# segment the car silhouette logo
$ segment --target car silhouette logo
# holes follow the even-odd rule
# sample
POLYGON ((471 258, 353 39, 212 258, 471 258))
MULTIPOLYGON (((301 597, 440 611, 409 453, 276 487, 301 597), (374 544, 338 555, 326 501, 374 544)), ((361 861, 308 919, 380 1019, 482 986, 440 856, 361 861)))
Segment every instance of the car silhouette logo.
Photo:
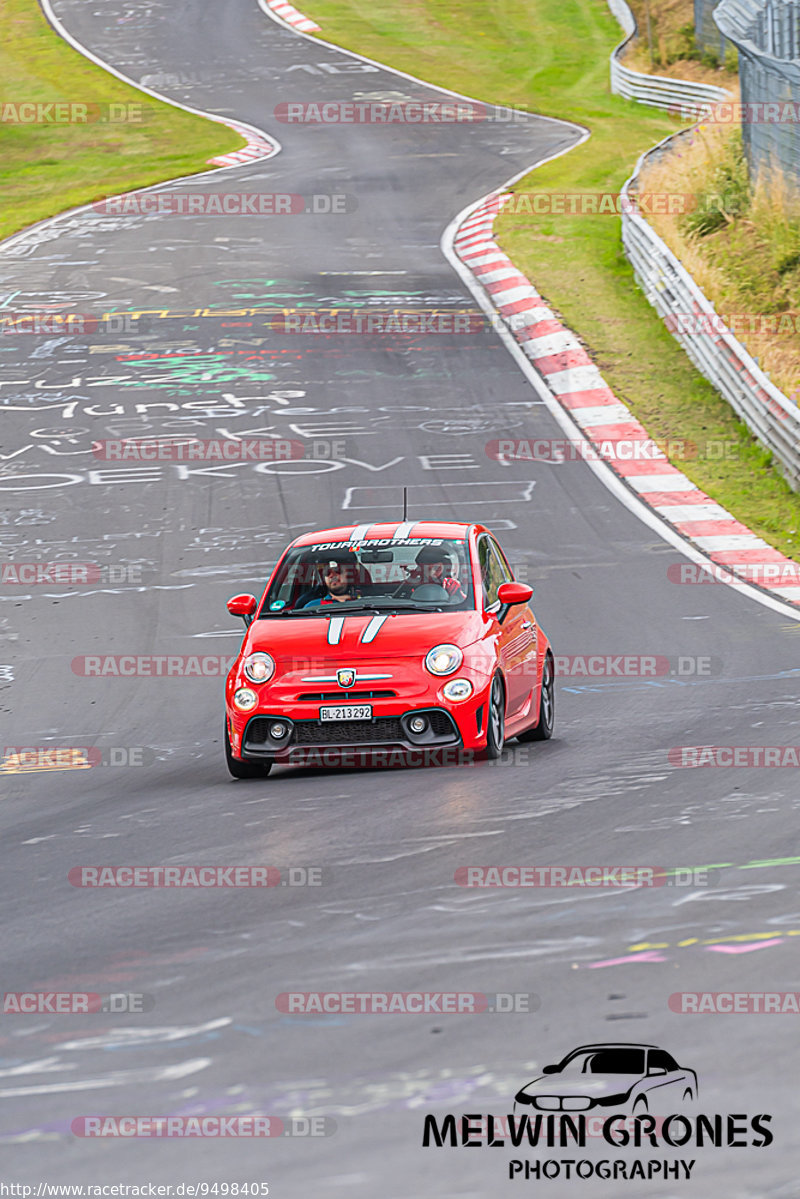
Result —
POLYGON ((349 688, 354 683, 356 676, 355 670, 351 668, 345 669, 337 669, 336 676, 338 685, 343 688, 349 688))
POLYGON ((515 1097, 515 1111, 532 1107, 541 1111, 579 1112, 594 1109, 626 1110, 635 1115, 652 1111, 655 1103, 664 1097, 672 1108, 677 1103, 693 1102, 698 1096, 697 1074, 691 1069, 679 1066, 675 1059, 656 1045, 617 1043, 586 1044, 574 1050, 556 1064, 545 1066, 541 1075, 522 1088, 515 1097))

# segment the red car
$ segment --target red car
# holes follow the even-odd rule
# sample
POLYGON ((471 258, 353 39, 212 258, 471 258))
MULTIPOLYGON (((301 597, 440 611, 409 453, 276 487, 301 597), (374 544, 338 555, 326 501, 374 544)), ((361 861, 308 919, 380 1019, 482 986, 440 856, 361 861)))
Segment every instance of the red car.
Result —
POLYGON ((397 521, 335 528, 301 536, 287 548, 272 574, 260 603, 250 594, 229 599, 228 612, 244 619, 247 631, 226 683, 225 743, 228 769, 236 779, 267 775, 273 763, 383 765, 436 758, 453 764, 477 755, 497 759, 507 737, 527 741, 550 739, 554 722, 554 663, 549 641, 528 605, 534 589, 516 580, 494 535, 482 525, 434 521, 397 521))

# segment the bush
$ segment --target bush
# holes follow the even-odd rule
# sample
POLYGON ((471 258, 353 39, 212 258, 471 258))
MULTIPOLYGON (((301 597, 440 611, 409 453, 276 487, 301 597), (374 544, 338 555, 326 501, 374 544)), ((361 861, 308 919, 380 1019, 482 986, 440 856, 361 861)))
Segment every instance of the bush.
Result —
POLYGON ((749 173, 740 138, 735 138, 727 148, 724 156, 713 172, 710 189, 698 196, 697 208, 686 217, 685 230, 696 237, 704 237, 733 222, 735 218, 740 217, 749 210, 751 199, 749 173))

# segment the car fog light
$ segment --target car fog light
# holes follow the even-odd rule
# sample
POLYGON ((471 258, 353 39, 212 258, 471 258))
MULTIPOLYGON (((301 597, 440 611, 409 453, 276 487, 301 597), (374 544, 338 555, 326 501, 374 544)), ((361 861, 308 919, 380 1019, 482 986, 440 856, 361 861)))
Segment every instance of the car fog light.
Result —
POLYGON ((270 736, 275 739, 280 739, 284 737, 288 730, 286 725, 277 721, 270 728, 270 736))
POLYGON ((472 695, 473 689, 472 683, 466 679, 454 679, 445 684, 442 690, 445 697, 449 700, 455 702, 466 700, 472 695))
POLYGON ((258 696, 256 692, 249 688, 244 687, 236 690, 233 699, 235 706, 242 711, 249 711, 257 705, 258 701, 258 696))
POLYGON ((427 720, 420 716, 414 716, 409 721, 409 727, 412 733, 417 734, 421 734, 427 729, 427 720))

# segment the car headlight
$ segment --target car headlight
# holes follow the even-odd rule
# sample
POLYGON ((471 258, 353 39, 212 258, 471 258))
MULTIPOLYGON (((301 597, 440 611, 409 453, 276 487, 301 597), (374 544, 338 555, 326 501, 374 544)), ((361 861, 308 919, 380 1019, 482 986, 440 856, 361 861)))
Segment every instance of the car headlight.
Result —
POLYGON ((457 702, 465 700, 469 698, 473 691, 473 685, 469 680, 460 678, 448 681, 442 689, 443 695, 450 701, 457 702))
POLYGON ((258 696, 256 692, 249 688, 244 687, 236 690, 233 697, 234 704, 240 711, 249 711, 257 705, 258 701, 258 696))
POLYGON ((275 660, 266 652, 257 652, 248 656, 244 662, 243 668, 245 676, 253 683, 264 683, 272 677, 275 671, 275 660))
POLYGON ((431 673, 438 676, 450 675, 459 668, 463 660, 463 653, 457 646, 450 644, 442 644, 431 649, 425 657, 425 667, 431 673))

